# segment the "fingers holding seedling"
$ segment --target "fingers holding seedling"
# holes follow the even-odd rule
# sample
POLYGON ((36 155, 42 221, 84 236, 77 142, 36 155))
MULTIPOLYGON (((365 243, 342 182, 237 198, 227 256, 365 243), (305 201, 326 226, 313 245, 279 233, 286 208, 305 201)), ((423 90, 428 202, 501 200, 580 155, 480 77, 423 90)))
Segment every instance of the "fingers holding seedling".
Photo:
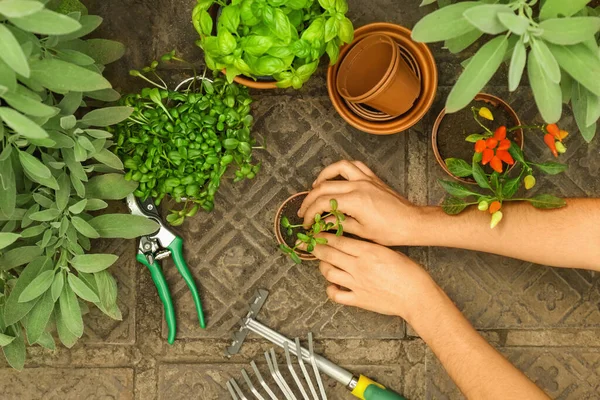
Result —
POLYGON ((288 237, 292 237, 295 229, 303 228, 303 232, 296 233, 296 242, 295 246, 291 247, 287 245, 280 245, 280 249, 287 254, 297 263, 301 262, 299 257, 297 251, 304 251, 312 253, 316 250, 318 245, 324 245, 328 244, 328 239, 322 235, 324 232, 335 231, 336 236, 341 236, 344 232, 342 223, 345 221, 346 217, 342 212, 338 210, 338 203, 336 199, 329 199, 328 204, 329 212, 323 214, 319 212, 315 213, 313 218, 308 225, 304 224, 292 225, 287 217, 283 216, 280 223, 280 228, 288 237))

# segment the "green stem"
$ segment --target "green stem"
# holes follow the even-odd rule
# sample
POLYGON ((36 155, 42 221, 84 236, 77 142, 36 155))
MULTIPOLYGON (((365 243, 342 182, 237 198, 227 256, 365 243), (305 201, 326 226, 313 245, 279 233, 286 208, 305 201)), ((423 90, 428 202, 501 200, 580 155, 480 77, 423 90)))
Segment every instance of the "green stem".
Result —
POLYGON ((165 86, 161 86, 161 85, 155 82, 148 78, 144 75, 140 73, 139 75, 136 75, 140 78, 157 87, 162 89, 167 90, 166 83, 165 86))
POLYGON ((512 132, 521 129, 543 129, 542 126, 535 125, 531 126, 524 125, 521 125, 513 127, 509 129, 508 128, 508 132, 512 132))
POLYGON ((493 135, 493 132, 483 124, 481 122, 479 119, 474 107, 471 108, 474 118, 474 120, 486 131, 490 134, 493 135))

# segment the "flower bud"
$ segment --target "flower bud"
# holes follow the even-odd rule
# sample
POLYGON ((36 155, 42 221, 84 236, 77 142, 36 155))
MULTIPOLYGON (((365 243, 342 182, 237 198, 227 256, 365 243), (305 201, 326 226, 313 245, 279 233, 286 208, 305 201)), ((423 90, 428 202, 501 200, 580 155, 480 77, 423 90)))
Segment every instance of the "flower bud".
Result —
POLYGON ((567 149, 564 145, 564 144, 560 142, 556 142, 556 149, 559 154, 564 154, 567 150, 567 149))
POLYGON ((524 178, 524 184, 526 189, 528 190, 534 187, 536 183, 536 180, 534 176, 530 175, 529 175, 524 178))
POLYGON ((493 229, 497 226, 502 219, 503 217, 503 213, 500 211, 498 211, 493 214, 492 215, 490 227, 493 229))
POLYGON ((482 201, 478 204, 478 209, 481 211, 485 211, 489 208, 489 204, 486 200, 482 201))
POLYGON ((492 112, 486 107, 483 107, 479 109, 479 116, 488 120, 493 121, 494 119, 492 112))

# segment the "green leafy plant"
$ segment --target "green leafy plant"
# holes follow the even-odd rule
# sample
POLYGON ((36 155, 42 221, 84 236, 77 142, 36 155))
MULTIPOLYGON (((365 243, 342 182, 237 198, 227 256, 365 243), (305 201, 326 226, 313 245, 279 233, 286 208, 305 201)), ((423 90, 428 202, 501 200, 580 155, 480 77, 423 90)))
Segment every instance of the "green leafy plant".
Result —
MULTIPOLYGON (((517 90, 526 67, 529 80, 537 106, 546 123, 556 123, 562 115, 562 103, 571 103, 577 124, 584 139, 590 142, 595 135, 600 112, 600 54, 598 43, 600 26, 600 8, 585 7, 592 0, 545 0, 540 2, 533 0, 465 1, 449 5, 449 1, 445 0, 442 8, 428 15, 416 24, 413 31, 413 39, 423 42, 443 42, 452 53, 458 53, 469 47, 485 34, 495 36, 481 47, 475 55, 464 63, 465 69, 453 88, 447 100, 446 107, 449 112, 455 112, 467 106, 478 92, 487 84, 504 61, 509 61, 508 85, 510 91, 517 90)), ((431 4, 436 0, 424 0, 423 5, 431 4)))
MULTIPOLYGON (((155 86, 124 97, 121 104, 134 109, 130 117, 115 127, 117 142, 114 150, 123 161, 127 171, 125 179, 140 183, 134 195, 145 200, 151 196, 158 206, 167 194, 183 207, 172 209, 166 220, 173 225, 181 225, 187 217, 195 215, 200 207, 210 212, 214 206, 214 197, 229 165, 237 165, 234 182, 244 179, 253 179, 260 169, 260 164, 252 164, 252 152, 255 141, 249 134, 254 119, 250 114, 251 99, 246 88, 217 76, 212 80, 195 76, 183 90, 169 90, 164 82, 156 72, 159 62, 155 60, 150 66, 138 71, 132 71, 132 75, 142 78, 155 86)), ((164 61, 182 61, 172 52, 162 57, 164 61)))
POLYGON ((472 108, 474 118, 482 128, 482 132, 470 135, 465 140, 475 144, 475 152, 471 163, 461 159, 449 158, 444 161, 448 169, 454 176, 461 178, 471 178, 488 194, 482 194, 454 181, 440 180, 440 185, 451 195, 444 200, 442 207, 447 214, 454 215, 459 214, 471 205, 478 205, 478 210, 491 213, 491 229, 495 228, 503 218, 502 206, 504 202, 517 201, 525 201, 540 209, 550 209, 563 207, 567 204, 563 199, 547 194, 542 194, 527 198, 514 198, 522 184, 530 191, 535 185, 534 169, 552 176, 566 171, 567 165, 555 162, 537 163, 527 161, 521 148, 507 137, 508 133, 518 130, 538 130, 544 132, 544 141, 557 158, 559 153, 557 147, 563 152, 567 151, 562 142, 568 135, 567 131, 561 130, 555 124, 536 126, 518 126, 509 128, 501 126, 494 130, 484 124, 478 117, 493 121, 493 115, 489 109, 483 107, 480 109, 472 108), (522 167, 515 175, 508 166, 513 166, 517 161, 522 167), (483 167, 489 164, 493 171, 489 174, 483 167))
MULTIPOLYGON (((136 184, 126 181, 121 173, 122 163, 107 149, 112 145, 111 134, 100 128, 119 122, 133 111, 126 107, 110 107, 82 113, 79 107, 88 105, 83 99, 116 100, 119 96, 101 73, 105 64, 120 58, 124 50, 122 44, 102 39, 81 39, 100 25, 102 18, 77 11, 65 15, 45 8, 42 1, 1 1, 0 6, 0 345, 9 364, 16 369, 23 369, 27 344, 55 349, 53 330, 65 346, 70 347, 83 335, 83 315, 89 301, 113 319, 121 319, 121 314, 117 305, 117 284, 107 269, 118 259, 110 254, 86 254, 91 248, 91 238, 129 238, 155 231, 158 225, 144 218, 118 214, 94 216, 89 213, 107 208, 105 200, 122 199, 136 188, 136 184)), ((65 4, 55 1, 61 9, 65 10, 65 4)))
MULTIPOLYGON (((311 229, 296 233, 297 241, 293 248, 285 244, 280 244, 280 250, 289 256, 295 263, 300 264, 301 260, 297 253, 301 246, 303 251, 312 252, 317 244, 327 244, 327 239, 315 236, 320 233, 335 230, 337 236, 343 236, 343 225, 342 223, 345 219, 345 215, 338 210, 338 202, 334 199, 330 199, 330 205, 331 211, 323 215, 317 213, 314 218, 314 223, 311 229), (330 217, 334 217, 336 222, 326 221, 330 217)), ((288 237, 292 237, 295 229, 302 228, 303 224, 292 225, 287 217, 283 216, 281 219, 281 230, 286 233, 288 237)))
POLYGON ((312 75, 316 70, 321 57, 327 52, 332 66, 337 62, 341 46, 345 43, 352 43, 354 31, 352 23, 345 15, 348 9, 347 0, 234 0, 230 2, 222 0, 198 0, 192 16, 193 24, 200 36, 198 44, 205 52, 205 59, 208 67, 214 70, 226 69, 227 79, 231 82, 237 75, 242 74, 253 78, 267 76, 275 78, 281 88, 293 87, 299 89, 312 75), (213 36, 213 20, 208 11, 213 4, 222 7, 217 23, 216 36, 213 36))

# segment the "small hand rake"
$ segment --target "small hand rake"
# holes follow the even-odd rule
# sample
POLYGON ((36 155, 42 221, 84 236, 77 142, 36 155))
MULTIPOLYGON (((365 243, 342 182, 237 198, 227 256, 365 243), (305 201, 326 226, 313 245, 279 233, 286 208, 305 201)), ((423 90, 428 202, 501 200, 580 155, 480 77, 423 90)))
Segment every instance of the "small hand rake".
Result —
POLYGON ((312 333, 308 334, 308 349, 301 347, 298 337, 293 341, 257 321, 256 316, 264 304, 268 295, 267 290, 258 290, 250 305, 250 311, 241 321, 241 327, 233 336, 234 341, 231 346, 227 348, 226 353, 229 357, 238 353, 249 332, 255 333, 284 349, 285 362, 293 380, 291 384, 285 379, 280 369, 276 354, 273 348, 265 352, 265 356, 270 375, 277 386, 270 386, 263 377, 254 360, 250 364, 259 384, 258 388, 253 384, 246 370, 242 368, 241 373, 249 392, 254 397, 247 397, 245 393, 235 379, 230 379, 226 385, 233 400, 248 400, 252 399, 263 400, 299 400, 297 393, 300 393, 302 400, 326 400, 327 396, 320 375, 323 373, 341 383, 358 398, 364 400, 405 400, 405 398, 362 375, 358 377, 323 357, 314 353, 313 346, 312 333), (296 356, 303 379, 301 379, 294 366, 291 355, 296 356), (308 371, 312 369, 312 376, 308 371))

